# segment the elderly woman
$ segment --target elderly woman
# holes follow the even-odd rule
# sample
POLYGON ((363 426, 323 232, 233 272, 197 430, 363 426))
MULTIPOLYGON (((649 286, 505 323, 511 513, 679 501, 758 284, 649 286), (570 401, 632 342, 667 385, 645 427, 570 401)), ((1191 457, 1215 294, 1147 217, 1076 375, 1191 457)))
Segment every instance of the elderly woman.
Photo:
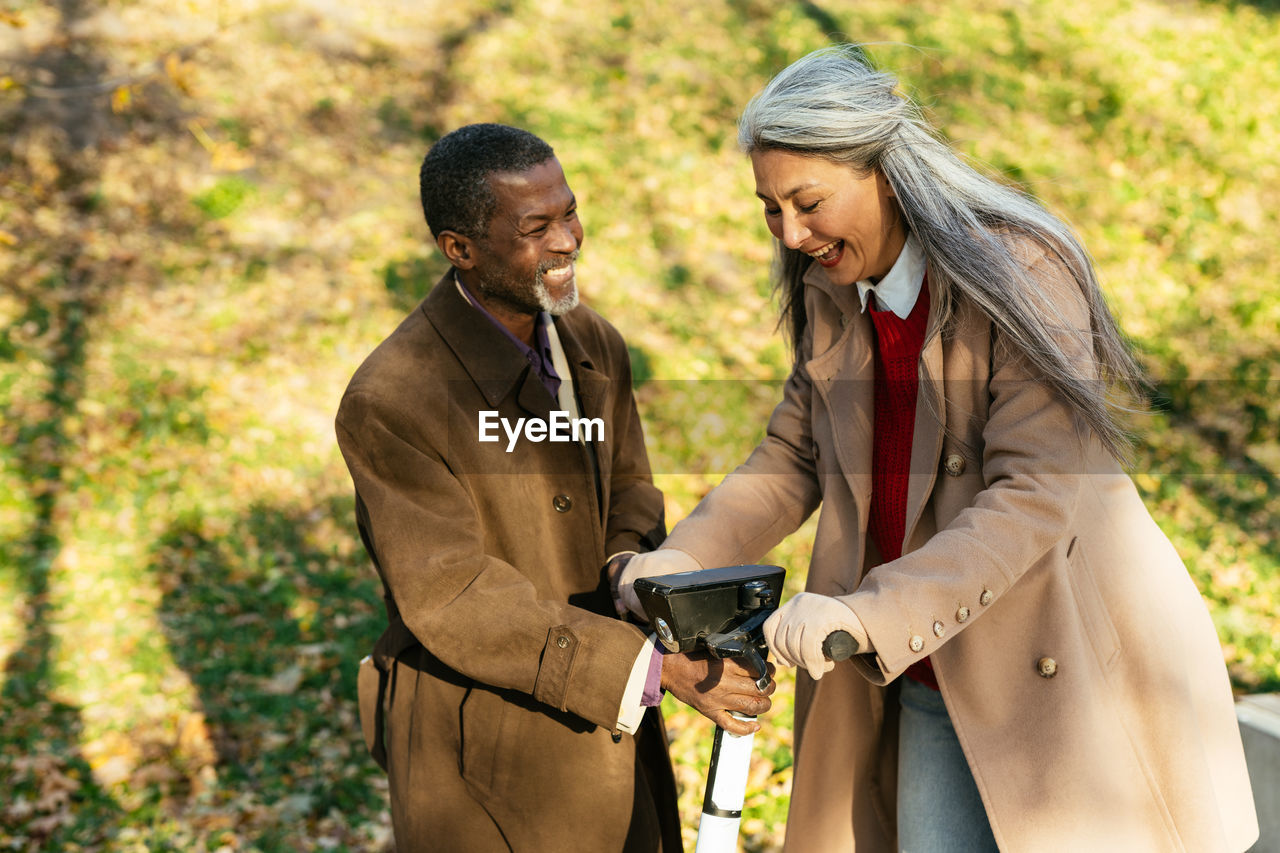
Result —
POLYGON ((1257 836, 1257 824, 1228 679, 1213 624, 1186 570, 1121 468, 1127 441, 1112 412, 1116 392, 1135 394, 1141 376, 1103 300, 1088 254, 1068 228, 1031 199, 974 171, 941 141, 888 75, 874 70, 857 47, 811 53, 782 72, 745 108, 739 142, 750 156, 767 225, 779 244, 781 304, 795 363, 762 444, 675 528, 662 550, 633 559, 620 577, 623 599, 636 607, 631 585, 637 577, 758 561, 821 505, 806 591, 786 601, 765 626, 769 645, 783 663, 797 666, 796 759, 786 846, 801 851, 1244 851, 1257 836), (836 629, 852 633, 860 650, 847 664, 824 660, 821 641, 836 629))

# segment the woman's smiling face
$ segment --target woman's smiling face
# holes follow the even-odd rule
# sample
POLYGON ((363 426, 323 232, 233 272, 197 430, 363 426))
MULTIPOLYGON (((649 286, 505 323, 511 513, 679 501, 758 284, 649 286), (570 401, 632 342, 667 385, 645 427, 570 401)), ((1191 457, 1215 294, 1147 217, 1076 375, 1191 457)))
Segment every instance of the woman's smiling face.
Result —
POLYGON ((902 250, 906 235, 897 201, 884 176, 878 171, 862 175, 849 166, 820 157, 779 150, 758 150, 751 155, 756 182, 756 193, 764 203, 766 221, 773 236, 789 248, 801 251, 817 259, 834 285, 851 285, 866 278, 875 281, 889 272, 902 250))

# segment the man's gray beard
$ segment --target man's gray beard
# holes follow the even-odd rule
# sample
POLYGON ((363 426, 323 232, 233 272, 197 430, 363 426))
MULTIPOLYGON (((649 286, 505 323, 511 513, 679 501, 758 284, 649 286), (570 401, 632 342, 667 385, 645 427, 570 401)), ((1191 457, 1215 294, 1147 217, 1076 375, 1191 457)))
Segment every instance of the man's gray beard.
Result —
MULTIPOLYGON (((535 313, 541 309, 555 318, 567 313, 580 303, 575 279, 572 291, 557 301, 552 298, 542 278, 544 272, 557 267, 539 265, 533 282, 522 287, 520 283, 510 278, 480 279, 477 288, 481 296, 524 313, 535 313)), ((578 253, 574 252, 569 262, 576 264, 578 253)))
POLYGON ((544 283, 542 276, 544 272, 555 267, 540 265, 535 280, 534 295, 538 301, 539 307, 553 317, 559 317, 569 312, 579 304, 579 298, 576 283, 576 262, 580 253, 575 250, 568 263, 575 266, 575 277, 570 294, 553 301, 544 283))
POLYGON ((535 284, 535 295, 542 310, 554 317, 562 316, 579 305, 579 297, 575 280, 571 292, 557 300, 553 300, 542 281, 540 273, 535 284))

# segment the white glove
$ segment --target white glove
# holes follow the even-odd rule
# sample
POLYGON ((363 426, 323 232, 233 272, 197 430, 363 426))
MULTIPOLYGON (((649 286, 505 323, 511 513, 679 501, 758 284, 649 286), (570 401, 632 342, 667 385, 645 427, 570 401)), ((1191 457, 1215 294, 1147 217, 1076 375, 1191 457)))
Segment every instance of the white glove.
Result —
POLYGON ((677 549, 661 549, 632 557, 621 573, 618 587, 620 600, 623 606, 642 620, 648 620, 634 591, 634 583, 638 578, 662 576, 689 571, 696 571, 704 568, 690 554, 677 549))
POLYGON ((766 642, 782 664, 803 667, 815 681, 834 668, 834 663, 824 657, 822 646, 824 641, 833 631, 846 630, 858 644, 859 653, 863 653, 871 650, 866 632, 856 614, 840 600, 820 594, 802 592, 795 595, 770 616, 763 627, 766 642))

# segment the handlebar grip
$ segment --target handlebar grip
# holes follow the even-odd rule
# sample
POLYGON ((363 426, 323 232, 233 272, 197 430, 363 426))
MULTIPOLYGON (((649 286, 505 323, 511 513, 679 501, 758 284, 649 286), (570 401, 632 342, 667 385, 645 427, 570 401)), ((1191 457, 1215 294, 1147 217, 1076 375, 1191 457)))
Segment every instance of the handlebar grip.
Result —
POLYGON ((859 645, 851 634, 842 630, 831 632, 823 642, 822 649, 825 657, 829 660, 837 662, 845 660, 858 653, 859 645))

